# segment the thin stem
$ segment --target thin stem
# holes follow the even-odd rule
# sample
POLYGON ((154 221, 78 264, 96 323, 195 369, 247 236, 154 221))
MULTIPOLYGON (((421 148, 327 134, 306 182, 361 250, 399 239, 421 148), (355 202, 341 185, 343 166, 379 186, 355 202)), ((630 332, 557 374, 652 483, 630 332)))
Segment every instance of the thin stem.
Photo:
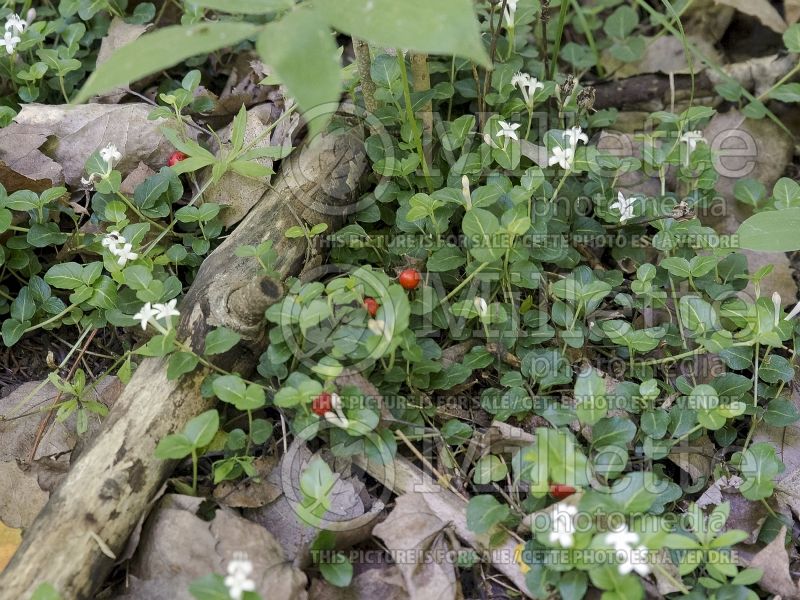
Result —
POLYGON ((702 428, 704 426, 698 424, 684 434, 679 437, 672 442, 673 446, 689 437, 691 435, 702 428))
POLYGON ((448 301, 460 291, 480 272, 491 263, 489 262, 485 262, 480 265, 465 278, 461 283, 442 299, 439 305, 443 304, 448 301))
POLYGON ((673 304, 675 311, 677 322, 678 320, 680 334, 682 341, 683 348, 688 351, 688 344, 683 325, 681 316, 679 311, 678 300, 676 290, 673 279, 671 273, 669 276, 670 285, 672 294, 673 304))
POLYGON ((397 51, 397 60, 400 67, 403 86, 403 90, 407 116, 412 132, 426 182, 428 189, 431 194, 434 190, 422 144, 421 135, 417 126, 416 118, 414 114, 411 100, 409 82, 407 74, 404 55, 399 48, 397 51))
POLYGON ((566 22, 567 11, 569 4, 566 0, 562 0, 560 9, 558 25, 557 26, 557 30, 550 69, 549 78, 553 80, 558 63, 558 56, 560 51, 561 43, 566 22))
POLYGON ((43 327, 57 321, 67 314, 72 310, 78 306, 78 304, 71 304, 66 308, 62 311, 46 320, 41 322, 26 329, 24 333, 28 333, 43 327))
POLYGON ((571 172, 571 168, 564 171, 565 172, 554 191, 549 203, 553 203, 557 198, 560 191, 571 172))
POLYGON ((784 76, 780 80, 775 83, 767 90, 760 94, 756 99, 760 101, 766 98, 772 92, 794 76, 796 73, 800 72, 800 61, 794 68, 793 68, 784 76))
POLYGON ((197 495, 198 469, 198 462, 197 451, 194 447, 191 452, 192 464, 192 489, 193 495, 197 495))
POLYGON ((165 231, 165 227, 153 220, 143 215, 135 205, 129 201, 129 200, 125 195, 118 191, 116 191, 116 195, 122 200, 124 204, 134 212, 137 216, 143 220, 148 222, 153 225, 161 231, 165 231))

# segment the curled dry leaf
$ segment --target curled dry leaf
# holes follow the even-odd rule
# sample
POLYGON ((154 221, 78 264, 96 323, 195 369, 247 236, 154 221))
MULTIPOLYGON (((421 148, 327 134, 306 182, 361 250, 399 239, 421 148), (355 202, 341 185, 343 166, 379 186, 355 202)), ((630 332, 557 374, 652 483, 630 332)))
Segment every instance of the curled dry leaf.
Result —
POLYGON ((787 24, 773 5, 767 0, 714 0, 716 4, 730 7, 741 13, 757 18, 762 24, 778 33, 782 33, 787 29, 787 24))
MULTIPOLYGON (((297 506, 303 499, 300 482, 302 472, 314 456, 305 445, 296 442, 282 458, 279 468, 273 468, 264 481, 280 491, 279 496, 264 506, 244 510, 244 516, 268 529, 277 539, 285 550, 287 558, 299 566, 307 566, 311 562, 310 546, 321 530, 302 520, 297 506)), ((340 474, 330 493, 330 508, 322 518, 321 527, 334 533, 337 547, 344 548, 367 539, 372 531, 372 527, 383 511, 383 503, 370 497, 361 481, 340 474)))
POLYGON ((450 561, 431 560, 434 558, 444 556, 447 551, 452 550, 446 531, 448 524, 427 504, 425 495, 411 491, 398 497, 395 507, 384 522, 374 527, 373 533, 382 540, 390 551, 405 552, 410 556, 420 556, 420 561, 401 561, 398 565, 408 594, 413 598, 428 598, 441 600, 454 599, 459 596, 459 586, 454 564, 450 561))
POLYGON ((681 21, 684 31, 687 35, 708 40, 712 43, 716 43, 722 38, 729 26, 735 13, 735 9, 729 6, 717 4, 714 0, 698 0, 687 6, 681 17, 681 21))

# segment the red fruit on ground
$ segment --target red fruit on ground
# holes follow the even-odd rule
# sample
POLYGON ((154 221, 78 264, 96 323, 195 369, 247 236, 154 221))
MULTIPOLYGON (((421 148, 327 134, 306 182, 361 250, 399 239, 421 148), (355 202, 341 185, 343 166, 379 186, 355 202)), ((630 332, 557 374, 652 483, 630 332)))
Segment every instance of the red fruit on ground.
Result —
POLYGON ((564 484, 551 484, 549 488, 550 495, 556 499, 561 500, 573 494, 577 491, 575 487, 564 484))
POLYGON ((327 392, 323 392, 314 399, 312 403, 312 411, 316 414, 321 417, 332 410, 332 398, 331 394, 327 392))
POLYGON ((167 163, 169 167, 173 167, 179 162, 184 160, 189 157, 181 151, 174 151, 170 156, 167 163))
POLYGON ((408 268, 401 272, 398 277, 399 282, 404 289, 409 290, 415 289, 421 281, 421 275, 416 269, 408 268))
POLYGON ((364 300, 363 305, 371 317, 375 317, 379 306, 378 302, 374 298, 370 297, 366 297, 364 300))

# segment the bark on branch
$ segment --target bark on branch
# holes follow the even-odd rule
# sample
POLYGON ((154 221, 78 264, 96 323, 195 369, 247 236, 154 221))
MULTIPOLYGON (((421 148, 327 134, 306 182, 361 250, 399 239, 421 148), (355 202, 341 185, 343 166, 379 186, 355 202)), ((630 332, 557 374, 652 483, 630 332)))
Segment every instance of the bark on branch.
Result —
MULTIPOLYGON (((129 536, 176 463, 160 460, 154 457, 155 446, 163 436, 181 430, 188 420, 213 406, 213 400, 203 398, 199 388, 208 371, 202 368, 175 381, 166 380, 166 359, 145 358, 113 408, 93 446, 79 458, 24 537, 24 541, 0 577, 2 598, 28 598, 41 583, 50 582, 65 600, 92 597, 124 550, 129 536)), ((207 258, 182 303, 178 337, 201 353, 207 332, 222 324, 242 334, 243 343, 218 358, 217 366, 245 374, 251 371, 267 342, 262 321, 265 308, 281 297, 281 283, 263 276, 257 260, 235 256, 236 247, 271 240, 278 254, 277 270, 284 276, 299 273, 309 252, 304 238, 288 239, 283 234, 291 225, 326 222, 332 231, 355 205, 359 182, 366 166, 362 141, 355 135, 342 133, 318 138, 286 161, 274 185, 224 243, 207 258)))

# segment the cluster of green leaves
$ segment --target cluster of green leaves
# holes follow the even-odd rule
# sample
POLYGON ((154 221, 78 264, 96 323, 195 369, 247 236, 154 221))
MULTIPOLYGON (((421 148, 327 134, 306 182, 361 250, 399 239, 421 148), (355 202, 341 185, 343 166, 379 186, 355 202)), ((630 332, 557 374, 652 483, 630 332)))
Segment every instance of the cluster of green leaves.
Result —
MULTIPOLYGON (((398 269, 412 261, 426 272, 421 287, 410 294, 410 332, 416 345, 439 352, 463 340, 478 340, 461 364, 484 374, 479 393, 481 408, 499 420, 516 422, 536 414, 550 425, 535 431, 535 443, 514 453, 490 452, 463 466, 478 493, 512 480, 510 496, 523 498, 519 506, 485 493, 473 497, 468 514, 471 528, 498 541, 526 515, 552 504, 551 485, 568 485, 583 491, 577 508, 599 517, 611 511, 627 515, 635 531, 637 519, 674 512, 686 494, 667 456, 683 444, 711 438, 722 448, 733 445, 761 422, 789 425, 800 417, 785 394, 795 369, 787 358, 796 329, 770 298, 742 299, 738 294, 751 281, 757 289, 770 268, 749 274, 746 257, 693 215, 712 205, 717 175, 706 143, 689 150, 682 134, 702 127, 715 111, 697 106, 676 114, 661 112, 650 115, 654 127, 643 136, 641 157, 612 156, 590 145, 578 146, 571 170, 549 168, 526 149, 535 143, 550 153, 565 146, 568 126, 602 126, 614 120, 613 112, 588 115, 577 108, 576 93, 561 99, 556 82, 547 79, 542 55, 529 47, 496 64, 486 90, 477 89, 469 62, 430 62, 431 90, 410 92, 401 57, 379 54, 372 60, 377 116, 390 135, 375 134, 365 142, 374 172, 382 178, 350 225, 331 235, 335 263, 398 269), (513 122, 530 111, 510 78, 520 69, 543 79, 533 103, 557 102, 574 121, 552 119, 544 131, 518 130, 520 140, 498 138, 500 121, 513 122), (456 115, 435 125, 428 158, 419 150, 416 137, 425 125, 417 113, 430 101, 436 114, 478 98, 496 112, 481 125, 473 115, 456 115), (655 174, 663 193, 636 200, 633 218, 621 227, 615 186, 620 175, 655 174), (728 372, 705 383, 690 376, 666 377, 662 367, 707 353, 719 356, 728 372), (575 373, 570 364, 575 357, 598 358, 594 348, 623 367, 614 386, 596 368, 575 373), (595 268, 578 246, 600 244, 611 235, 614 239, 604 256, 619 268, 595 268), (644 328, 640 316, 656 309, 672 317, 644 328), (631 462, 636 455, 650 461, 650 473, 637 472, 631 462), (675 171, 678 183, 672 191, 666 173, 675 171), (513 353, 519 362, 503 360, 502 353, 513 353), (577 422, 581 433, 568 429, 577 422)), ((425 364, 406 351, 379 369, 365 372, 386 396, 414 398, 421 408, 394 413, 400 422, 420 424, 440 418, 426 399, 470 380, 427 374, 425 364)), ((528 586, 540 595, 568 588, 570 598, 581 598, 589 581, 608 597, 642 597, 640 579, 611 567, 592 572, 576 558, 575 564, 529 564, 528 586)), ((724 466, 743 477, 742 493, 751 500, 768 498, 781 461, 762 444, 752 444, 724 466)), ((681 573, 683 584, 713 594, 741 593, 761 575, 724 563, 698 561, 692 570, 681 573)), ((462 420, 448 419, 438 427, 454 468, 467 452, 474 429, 462 420)), ((687 549, 667 523, 658 533, 639 531, 647 548, 687 549)), ((630 47, 629 7, 621 7, 605 25, 630 47)), ((726 548, 743 539, 739 531, 715 540, 698 527, 697 548, 726 548)), ((516 32, 535 25, 535 13, 526 13, 519 2, 516 32)), ((601 543, 597 529, 582 537, 578 549, 601 543)), ((553 546, 543 534, 528 542, 532 550, 553 546)), ((424 429, 395 424, 412 440, 424 429)), ((314 355, 320 366, 327 360, 328 352, 314 355)), ((784 181, 777 196, 789 196, 784 181)), ((498 56, 507 51, 499 41, 498 56)))
MULTIPOLYGON (((9 96, 0 97, 0 124, 6 124, 15 113, 20 104, 32 102, 67 103, 94 68, 100 41, 107 32, 112 16, 124 17, 127 23, 146 24, 155 17, 155 5, 149 2, 138 3, 131 13, 125 16, 128 0, 61 0, 57 3, 36 3, 35 18, 23 32, 13 54, 4 51, 0 57, 0 76, 8 85, 9 96)), ((0 9, 0 21, 15 12, 15 3, 30 7, 30 3, 13 2, 0 9)))
POLYGON ((409 0, 401 5, 385 0, 377 0, 368 4, 355 0, 328 0, 296 4, 288 0, 222 2, 215 0, 199 0, 193 4, 216 11, 244 16, 195 24, 167 27, 145 36, 120 49, 90 77, 78 96, 79 102, 92 95, 172 66, 195 55, 209 53, 222 47, 234 45, 248 38, 257 38, 256 47, 263 58, 309 118, 311 130, 318 132, 337 107, 342 87, 338 50, 331 34, 331 28, 383 47, 409 48, 436 53, 460 55, 486 65, 488 58, 480 38, 472 4, 469 0, 444 0, 433 5, 423 0, 409 0))

